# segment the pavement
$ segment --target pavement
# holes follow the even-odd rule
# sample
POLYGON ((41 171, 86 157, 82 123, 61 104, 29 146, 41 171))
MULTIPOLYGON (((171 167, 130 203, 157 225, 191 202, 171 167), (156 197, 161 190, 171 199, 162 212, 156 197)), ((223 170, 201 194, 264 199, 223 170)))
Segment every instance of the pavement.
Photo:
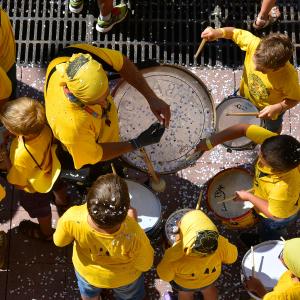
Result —
MULTIPOLYGON (((18 224, 24 219, 30 219, 27 213, 18 203, 18 193, 13 187, 9 186, 0 178, 1 184, 6 185, 7 196, 0 204, 0 218, 1 230, 8 232, 9 244, 5 268, 0 271, 0 299, 10 300, 55 299, 80 299, 71 259, 72 247, 59 248, 50 242, 43 242, 27 239, 18 232, 18 224)), ((208 180, 222 170, 244 164, 252 164, 256 157, 257 150, 234 151, 230 153, 222 146, 217 146, 211 151, 204 154, 194 165, 175 174, 163 176, 167 183, 167 187, 164 193, 157 194, 162 206, 162 222, 174 211, 181 208, 195 208, 200 189, 206 189, 208 180)), ((225 265, 217 284, 222 299, 234 300, 250 298, 241 286, 240 277, 241 260, 247 250, 238 240, 239 231, 226 229, 216 218, 206 205, 204 196, 202 207, 218 226, 220 232, 239 248, 239 257, 237 262, 230 266, 225 265)), ((200 78, 208 88, 216 104, 220 103, 223 99, 233 93, 234 88, 238 86, 242 71, 222 68, 214 68, 204 67, 189 69, 200 78)), ((43 86, 45 69, 29 67, 18 67, 19 95, 27 95, 42 100, 43 92, 43 86)), ((283 133, 290 134, 300 140, 300 105, 285 114, 283 133)), ((160 281, 153 267, 146 275, 146 284, 149 299, 160 299, 160 293, 168 289, 168 285, 160 281)), ((155 250, 155 266, 161 258, 165 244, 162 235, 152 239, 152 244, 155 250)), ((133 169, 128 169, 128 177, 137 181, 143 181, 146 175, 133 169)), ((300 220, 288 233, 288 237, 297 237, 300 232, 300 220)), ((59 217, 57 209, 54 205, 52 209, 54 228, 59 217)), ((106 292, 101 299, 111 299, 111 292, 106 292)))

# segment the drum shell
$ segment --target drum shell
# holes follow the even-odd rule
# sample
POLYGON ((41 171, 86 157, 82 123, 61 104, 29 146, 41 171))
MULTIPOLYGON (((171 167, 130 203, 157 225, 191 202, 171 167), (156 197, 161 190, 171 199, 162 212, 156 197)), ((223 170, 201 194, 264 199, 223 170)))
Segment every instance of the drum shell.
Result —
MULTIPOLYGON (((223 130, 235 124, 247 123, 245 124, 253 124, 261 126, 263 125, 263 121, 255 116, 238 116, 240 117, 233 116, 229 116, 225 118, 225 112, 260 112, 250 101, 243 97, 239 96, 230 96, 217 105, 216 112, 217 119, 216 124, 216 131, 218 132, 223 130), (228 125, 224 126, 221 124, 221 121, 225 122, 227 119, 228 125), (245 110, 236 108, 239 103, 245 110)), ((250 140, 245 137, 242 137, 233 141, 229 141, 222 144, 227 148, 233 150, 241 151, 246 150, 250 150, 254 149, 256 145, 250 140), (233 147, 232 143, 236 143, 239 144, 233 147)))
POLYGON ((237 172, 241 172, 247 174, 252 175, 249 171, 243 168, 237 167, 235 168, 229 168, 222 171, 216 174, 209 182, 207 191, 206 195, 206 199, 205 199, 209 210, 213 212, 216 218, 220 220, 224 226, 230 229, 245 229, 249 228, 253 226, 258 222, 258 218, 254 213, 253 209, 250 209, 244 213, 238 216, 230 218, 225 218, 224 216, 220 215, 215 211, 210 202, 210 195, 212 194, 212 190, 213 186, 217 181, 218 180, 224 176, 230 176, 230 173, 237 172))
MULTIPOLYGON (((216 115, 214 101, 209 91, 202 81, 196 76, 185 68, 173 65, 162 65, 154 67, 146 68, 141 71, 150 86, 153 79, 160 76, 169 76, 176 79, 179 75, 184 74, 186 77, 182 79, 183 84, 188 81, 191 95, 197 95, 192 97, 185 96, 190 102, 195 101, 201 109, 201 115, 203 118, 203 124, 199 121, 201 117, 197 117, 197 128, 200 134, 188 134, 187 132, 194 132, 193 127, 189 121, 188 126, 191 128, 186 131, 185 126, 178 125, 172 130, 172 120, 176 120, 177 123, 185 122, 183 117, 179 120, 174 117, 173 113, 178 110, 177 107, 172 110, 172 116, 170 126, 165 132, 159 145, 152 145, 145 147, 157 173, 162 174, 172 174, 189 166, 194 163, 201 157, 202 153, 198 152, 194 154, 195 146, 199 143, 201 139, 210 136, 215 130, 216 115), (186 137, 187 141, 180 141, 176 147, 171 145, 176 145, 176 141, 171 143, 176 132, 180 132, 180 138, 186 137), (168 155, 163 155, 158 151, 159 147, 166 147, 167 151, 162 151, 168 155), (198 94, 198 89, 202 90, 198 94)), ((135 112, 136 108, 130 101, 136 100, 147 103, 144 99, 134 99, 137 98, 142 98, 142 96, 136 94, 130 95, 130 85, 123 80, 121 80, 112 93, 117 107, 120 121, 120 134, 121 140, 127 140, 136 137, 145 125, 145 128, 157 119, 151 114, 150 118, 147 114, 149 109, 147 104, 147 113, 141 122, 136 119, 137 125, 133 121, 135 120, 138 113, 133 114, 129 111, 135 112), (132 122, 133 130, 126 125, 125 122, 132 122), (124 123, 126 126, 122 126, 122 119, 124 123)), ((123 155, 122 159, 130 166, 144 172, 147 172, 147 168, 139 152, 136 151, 123 155)), ((164 97, 157 95, 167 102, 175 101, 172 93, 167 89, 162 92, 164 97)), ((191 107, 190 111, 193 116, 199 111, 191 107)), ((145 113, 145 106, 138 109, 141 114, 145 113)), ((188 107, 179 102, 178 107, 188 107)), ((191 117, 188 113, 185 117, 191 117)), ((164 82, 163 79, 158 82, 164 82)))
POLYGON ((149 239, 153 239, 157 237, 160 233, 162 228, 162 223, 161 206, 160 201, 152 191, 146 186, 142 184, 136 182, 132 180, 126 179, 127 184, 130 197, 130 201, 132 206, 137 209, 138 219, 139 225, 142 227, 149 238, 149 239), (147 217, 152 220, 153 216, 153 213, 155 213, 155 221, 151 227, 143 228, 143 225, 145 225, 145 222, 147 223, 147 217), (147 214, 143 208, 143 204, 147 205, 151 208, 155 208, 154 211, 149 212, 149 216, 145 215, 147 214), (143 216, 139 215, 139 211, 143 213, 143 216), (141 218, 144 217, 146 221, 141 218), (148 203, 152 201, 152 204, 148 203))

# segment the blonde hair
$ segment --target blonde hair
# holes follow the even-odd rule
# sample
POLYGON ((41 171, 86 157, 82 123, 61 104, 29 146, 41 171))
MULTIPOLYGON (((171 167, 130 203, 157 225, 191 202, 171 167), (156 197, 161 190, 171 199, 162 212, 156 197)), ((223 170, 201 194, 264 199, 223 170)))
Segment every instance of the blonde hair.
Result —
POLYGON ((0 118, 5 127, 11 132, 17 135, 21 135, 25 136, 33 134, 39 134, 42 130, 46 124, 46 118, 45 111, 43 105, 36 100, 26 97, 22 97, 15 100, 9 101, 4 104, 0 114, 0 118))
POLYGON ((275 70, 280 68, 284 66, 292 57, 294 48, 292 43, 288 36, 280 33, 272 33, 262 39, 256 50, 254 55, 255 57, 255 62, 257 66, 263 67, 275 70))

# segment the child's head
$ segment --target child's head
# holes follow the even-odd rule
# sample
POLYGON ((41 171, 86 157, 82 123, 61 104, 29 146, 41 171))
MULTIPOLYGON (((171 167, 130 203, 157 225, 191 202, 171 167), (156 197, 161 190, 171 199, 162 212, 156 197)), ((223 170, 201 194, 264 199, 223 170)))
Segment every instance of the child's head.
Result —
POLYGON ((42 130, 46 124, 46 120, 45 111, 43 105, 36 100, 27 97, 23 97, 15 100, 10 101, 6 102, 3 106, 0 114, 0 118, 5 127, 12 133, 16 135, 28 136, 33 135, 38 135, 42 130))
POLYGON ((269 138, 265 140, 261 146, 261 154, 265 162, 271 167, 273 171, 278 172, 286 172, 291 170, 297 167, 300 163, 300 142, 293 137, 288 135, 280 135, 274 136, 269 138))
POLYGON ((219 236, 218 231, 216 227, 213 223, 202 211, 198 210, 192 210, 183 216, 180 222, 179 228, 184 250, 186 254, 209 255, 213 253, 217 250, 218 246, 218 240, 219 236))
POLYGON ((291 58, 293 54, 293 45, 289 37, 283 34, 279 33, 272 33, 262 39, 258 46, 256 50, 253 58, 256 66, 256 70, 266 73, 277 70, 283 67, 291 58))
POLYGON ((122 223, 125 219, 127 215, 128 210, 130 206, 130 201, 127 184, 126 184, 125 180, 116 175, 112 174, 101 176, 94 182, 87 195, 87 204, 88 212, 94 223, 103 228, 111 228, 117 225, 122 223))

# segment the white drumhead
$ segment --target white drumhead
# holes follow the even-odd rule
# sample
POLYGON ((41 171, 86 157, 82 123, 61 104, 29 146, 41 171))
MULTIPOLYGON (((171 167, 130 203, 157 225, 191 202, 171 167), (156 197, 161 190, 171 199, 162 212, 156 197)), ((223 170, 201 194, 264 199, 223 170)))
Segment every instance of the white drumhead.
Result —
POLYGON ((126 180, 126 184, 127 182, 130 198, 130 202, 132 207, 133 207, 137 210, 138 218, 138 222, 142 229, 146 232, 150 230, 159 222, 161 214, 161 205, 158 199, 148 188, 143 185, 138 183, 131 180, 126 180))
MULTIPOLYGON (((267 290, 271 291, 277 283, 282 274, 287 270, 282 263, 278 257, 283 248, 283 241, 272 240, 264 242, 253 247, 254 249, 255 273, 255 277, 259 279, 267 290)), ((242 271, 243 275, 247 278, 252 275, 252 258, 251 249, 245 255, 242 261, 242 271)))
POLYGON ((186 208, 188 209, 181 209, 174 212, 169 216, 165 224, 165 233, 168 240, 171 245, 175 243, 175 238, 176 234, 173 229, 177 227, 177 222, 180 221, 183 216, 188 212, 192 210, 193 209, 186 208))
MULTIPOLYGON (((201 139, 210 136, 215 130, 215 108, 211 96, 202 81, 183 68, 175 66, 170 66, 162 65, 141 70, 146 81, 154 91, 156 95, 170 105, 171 113, 171 118, 169 128, 167 128, 159 144, 152 145, 146 147, 147 152, 154 166, 155 170, 159 173, 173 173, 186 167, 190 164, 190 159, 197 160, 201 155, 200 151, 196 156, 191 156, 195 147, 201 139)), ((114 99, 118 109, 120 134, 121 140, 126 141, 136 137, 144 130, 157 120, 150 109, 146 100, 136 89, 126 82, 122 82, 115 91, 114 99)), ((144 171, 147 171, 143 158, 139 151, 134 151, 122 156, 128 163, 144 171)))
POLYGON ((219 204, 218 202, 230 197, 234 196, 236 191, 243 190, 247 190, 253 187, 253 176, 244 169, 238 168, 231 168, 221 172, 214 176, 214 177, 209 185, 207 199, 209 205, 215 214, 222 218, 226 219, 230 219, 239 217, 247 213, 251 209, 253 208, 253 204, 247 201, 230 201, 223 203, 219 204))
MULTIPOLYGON (((234 97, 226 99, 217 106, 216 113, 217 117, 216 126, 217 133, 229 127, 234 125, 243 123, 248 124, 261 125, 261 119, 254 116, 228 116, 225 114, 230 113, 257 112, 258 110, 251 102, 246 99, 242 97, 234 97)), ((228 147, 235 148, 242 147, 248 145, 251 141, 245 137, 240 138, 223 143, 228 147)))

